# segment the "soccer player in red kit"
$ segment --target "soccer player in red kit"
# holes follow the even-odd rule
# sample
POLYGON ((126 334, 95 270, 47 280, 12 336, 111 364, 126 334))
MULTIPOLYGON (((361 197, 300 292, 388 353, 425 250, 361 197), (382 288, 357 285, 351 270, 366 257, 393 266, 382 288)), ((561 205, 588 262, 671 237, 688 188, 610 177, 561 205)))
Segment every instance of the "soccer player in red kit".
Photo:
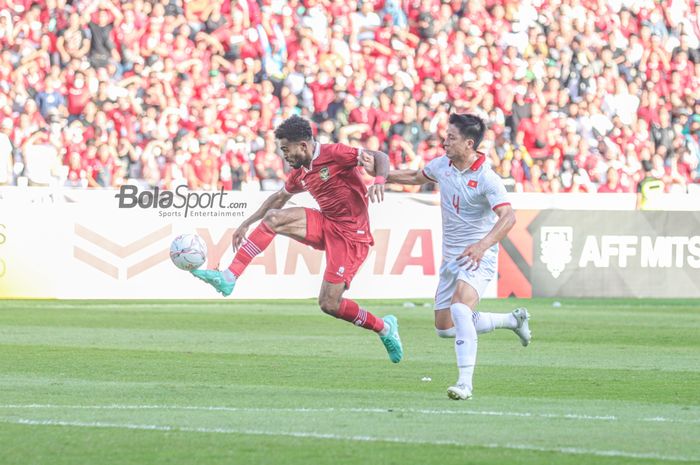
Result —
POLYGON ((326 267, 319 297, 320 309, 330 315, 378 333, 393 363, 399 363, 403 354, 396 318, 391 314, 382 319, 363 309, 355 301, 341 297, 366 257, 373 242, 369 224, 368 199, 374 202, 383 200, 385 179, 389 171, 389 161, 386 153, 355 148, 341 144, 321 144, 314 140, 310 123, 302 117, 292 116, 280 124, 274 132, 285 159, 293 168, 283 188, 269 197, 253 215, 245 220, 233 234, 232 244, 236 254, 228 270, 193 270, 192 274, 211 285, 224 296, 230 295, 238 279, 255 256, 263 252, 278 233, 326 252, 326 267), (375 158, 376 169, 375 184, 366 189, 358 169, 360 152, 375 158), (318 203, 320 210, 299 207, 282 208, 293 195, 308 190, 318 203), (246 239, 248 228, 258 220, 262 220, 246 239))

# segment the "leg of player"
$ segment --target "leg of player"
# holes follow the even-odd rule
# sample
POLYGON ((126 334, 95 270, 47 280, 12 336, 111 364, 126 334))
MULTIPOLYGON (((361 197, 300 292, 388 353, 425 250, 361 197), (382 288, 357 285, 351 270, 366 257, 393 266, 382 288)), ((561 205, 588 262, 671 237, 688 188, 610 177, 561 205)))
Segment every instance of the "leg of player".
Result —
POLYGON ((387 351, 392 362, 397 364, 401 360, 403 352, 398 330, 398 321, 392 314, 381 319, 359 306, 355 301, 341 297, 346 288, 346 283, 332 283, 324 280, 319 297, 319 305, 322 311, 336 318, 350 322, 357 326, 372 330, 378 334, 387 351))
POLYGON ((474 323, 478 333, 481 334, 493 331, 495 329, 510 329, 519 337, 522 345, 527 346, 531 340, 531 333, 529 327, 529 314, 526 308, 520 307, 509 313, 496 313, 474 312, 474 323))
POLYGON ((476 360, 478 340, 476 329, 474 323, 472 310, 478 305, 479 297, 477 291, 470 285, 460 279, 457 284, 450 308, 451 315, 455 325, 456 334, 455 347, 459 376, 457 383, 453 386, 449 387, 447 391, 450 398, 456 400, 465 400, 472 397, 472 381, 476 360))
POLYGON ((298 208, 273 209, 268 211, 258 226, 248 237, 238 250, 229 268, 232 274, 237 278, 240 276, 253 259, 256 256, 266 249, 272 241, 276 234, 281 234, 292 238, 296 240, 303 240, 306 235, 306 217, 305 208, 298 208))
POLYGON ((435 310, 435 325, 436 333, 439 337, 444 338, 454 338, 456 335, 456 330, 454 324, 452 320, 450 308, 448 307, 435 310))
POLYGON ((233 290, 237 280, 253 259, 267 248, 277 234, 282 234, 297 240, 303 240, 306 235, 306 213, 304 208, 287 208, 285 209, 273 209, 268 211, 261 222, 248 237, 238 250, 228 269, 222 271, 216 270, 194 270, 192 274, 211 285, 224 296, 230 295, 233 290))
MULTIPOLYGON (((482 334, 490 332, 496 329, 510 329, 519 337, 522 345, 527 346, 531 340, 531 333, 529 327, 529 314, 526 308, 520 307, 509 313, 499 313, 473 312, 473 319, 477 334, 482 334)), ((454 338, 456 333, 452 318, 450 308, 440 309, 435 311, 435 325, 437 336, 444 338, 454 338)))

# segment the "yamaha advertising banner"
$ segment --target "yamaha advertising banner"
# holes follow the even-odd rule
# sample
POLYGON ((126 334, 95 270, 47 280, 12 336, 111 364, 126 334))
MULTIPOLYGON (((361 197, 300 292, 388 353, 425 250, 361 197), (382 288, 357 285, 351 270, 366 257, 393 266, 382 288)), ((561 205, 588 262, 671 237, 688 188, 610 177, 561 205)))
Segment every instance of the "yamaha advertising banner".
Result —
MULTIPOLYGON (((69 201, 40 195, 40 190, 25 191, 37 198, 0 199, 0 298, 143 299, 204 299, 219 298, 215 291, 172 264, 169 253, 171 240, 180 234, 196 232, 207 246, 207 268, 228 266, 233 257, 231 238, 235 228, 267 198, 268 193, 215 192, 191 192, 179 188, 175 191, 137 191, 127 187, 116 192, 91 191, 69 201)), ((388 195, 384 203, 372 205, 374 245, 348 292, 352 298, 395 298, 408 299, 429 298, 434 295, 442 257, 440 208, 430 198, 401 195, 388 195)), ((250 265, 236 292, 236 299, 309 298, 317 296, 325 267, 324 253, 280 235, 250 265)), ((314 207, 315 203, 308 193, 294 197, 289 205, 314 207)), ((486 292, 486 296, 495 297, 497 284, 493 280, 486 292)))
POLYGON ((538 297, 679 297, 700 298, 700 212, 620 211, 577 211, 547 210, 518 212, 518 225, 503 244, 499 269, 499 296, 538 297))

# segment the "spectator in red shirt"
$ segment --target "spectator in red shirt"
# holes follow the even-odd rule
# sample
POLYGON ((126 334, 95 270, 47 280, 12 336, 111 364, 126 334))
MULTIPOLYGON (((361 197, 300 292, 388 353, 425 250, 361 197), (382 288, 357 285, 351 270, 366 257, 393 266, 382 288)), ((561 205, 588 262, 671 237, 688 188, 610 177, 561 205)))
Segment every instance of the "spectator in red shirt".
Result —
POLYGON ((91 142, 88 146, 87 155, 85 166, 88 184, 93 187, 112 187, 115 168, 113 153, 115 149, 106 144, 102 144, 96 147, 91 142))
POLYGON ((285 179, 284 172, 284 162, 278 153, 274 133, 275 132, 271 130, 266 132, 264 149, 256 153, 254 162, 256 175, 260 182, 261 190, 278 190, 285 179))
POLYGON ((81 159, 80 153, 76 152, 71 152, 68 158, 68 162, 67 164, 69 169, 65 185, 67 187, 88 187, 87 172, 81 159))
POLYGON ((68 89, 67 98, 67 108, 71 121, 78 118, 83 112, 86 105, 91 98, 91 94, 82 72, 77 72, 74 77, 73 81, 68 89))
POLYGON ((522 119, 519 124, 517 130, 516 142, 520 145, 524 145, 530 155, 534 158, 543 158, 550 155, 546 137, 550 127, 547 117, 543 115, 542 107, 537 103, 533 103, 531 109, 532 114, 531 117, 522 119))
POLYGON ((219 164, 219 160, 211 154, 211 149, 209 145, 205 143, 200 143, 198 152, 190 159, 189 164, 192 170, 193 177, 189 180, 193 188, 207 190, 211 190, 216 188, 218 182, 219 164))
POLYGON ((424 166, 435 158, 443 154, 444 150, 441 145, 437 135, 431 135, 424 141, 420 145, 418 153, 421 158, 423 165, 424 166))
POLYGON ((619 180, 620 176, 616 168, 610 167, 606 172, 606 179, 605 184, 601 184, 598 189, 597 193, 623 193, 627 191, 620 183, 619 180))
POLYGON ((542 184, 542 171, 539 165, 535 163, 530 168, 528 177, 523 184, 523 192, 529 192, 540 193, 544 192, 542 184))
POLYGON ((363 95, 360 101, 360 105, 349 113, 349 121, 351 124, 355 124, 359 123, 367 125, 368 129, 367 131, 363 133, 363 137, 367 137, 380 131, 381 131, 381 124, 377 112, 374 107, 371 95, 363 95))
POLYGON ((314 109, 316 113, 322 113, 326 111, 329 104, 334 100, 334 91, 333 93, 334 82, 326 72, 320 72, 317 79, 313 77, 307 78, 308 85, 313 94, 314 109))

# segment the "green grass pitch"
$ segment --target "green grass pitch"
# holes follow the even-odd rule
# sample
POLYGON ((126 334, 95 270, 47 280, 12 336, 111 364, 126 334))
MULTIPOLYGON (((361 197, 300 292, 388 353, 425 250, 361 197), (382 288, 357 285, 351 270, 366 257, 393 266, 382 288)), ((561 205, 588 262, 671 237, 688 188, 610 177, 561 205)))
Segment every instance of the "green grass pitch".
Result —
POLYGON ((333 464, 559 464, 700 463, 700 301, 682 300, 565 300, 556 309, 550 300, 486 300, 481 311, 509 311, 516 306, 527 305, 532 315, 533 343, 524 349, 512 332, 503 329, 480 337, 473 401, 449 401, 444 390, 457 378, 452 341, 435 337, 431 309, 420 302, 408 309, 399 301, 366 301, 365 306, 379 315, 397 314, 406 356, 403 363, 392 365, 376 335, 321 314, 314 301, 0 301, 0 461, 1 465, 58 464, 333 464))

